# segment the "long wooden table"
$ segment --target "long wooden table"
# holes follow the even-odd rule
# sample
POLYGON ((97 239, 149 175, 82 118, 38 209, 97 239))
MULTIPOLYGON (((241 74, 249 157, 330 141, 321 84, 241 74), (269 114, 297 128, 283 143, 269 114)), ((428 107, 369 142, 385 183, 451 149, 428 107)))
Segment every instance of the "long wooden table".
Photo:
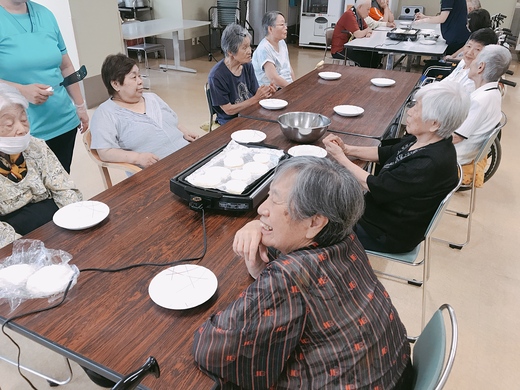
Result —
MULTIPOLYGON (((212 313, 228 305, 252 281, 241 259, 232 253, 232 243, 235 232, 256 215, 255 210, 240 214, 208 210, 206 214, 207 240, 207 254, 197 263, 214 271, 220 286, 211 300, 196 308, 184 311, 166 310, 152 302, 148 294, 148 286, 153 277, 164 268, 158 267, 141 267, 117 273, 82 272, 62 305, 52 310, 22 318, 8 325, 18 332, 113 380, 139 367, 150 354, 156 357, 161 367, 161 378, 147 377, 142 384, 155 389, 209 389, 213 382, 196 368, 191 354, 193 335, 199 325, 212 313)), ((189 209, 187 203, 170 192, 168 180, 229 141, 231 132, 242 129, 259 129, 267 133, 266 142, 285 150, 294 145, 282 135, 277 124, 244 118, 237 118, 223 126, 155 164, 152 169, 144 170, 93 198, 107 204, 111 211, 107 219, 95 227, 81 231, 70 231, 59 228, 51 222, 24 237, 42 240, 48 248, 61 249, 73 255, 72 263, 83 269, 92 267, 117 268, 131 264, 152 262, 164 264, 178 259, 200 256, 203 248, 201 213, 189 209)), ((10 316, 49 306, 47 299, 36 299, 25 302, 11 314, 6 302, 0 303, 0 323, 10 316)), ((363 145, 377 144, 378 140, 353 136, 342 136, 346 142, 357 142, 363 145)), ((0 258, 11 255, 12 245, 0 249, 0 258)), ((381 105, 380 110, 392 117, 392 112, 381 105)))
POLYGON ((319 113, 331 119, 330 129, 361 135, 366 135, 379 139, 385 135, 385 131, 391 123, 421 75, 402 72, 337 65, 326 65, 310 72, 288 86, 276 92, 273 98, 286 100, 289 104, 282 110, 272 110, 264 109, 259 105, 250 107, 240 112, 240 116, 265 120, 277 120, 278 116, 284 113, 296 111, 302 111, 319 113), (337 105, 355 105, 361 107, 365 110, 362 115, 355 117, 344 117, 335 113, 333 108, 337 105), (376 87, 369 81, 373 78, 390 78, 395 80, 396 84, 390 87, 376 87), (323 71, 332 71, 341 73, 342 77, 336 80, 326 80, 319 78, 318 73, 323 71))

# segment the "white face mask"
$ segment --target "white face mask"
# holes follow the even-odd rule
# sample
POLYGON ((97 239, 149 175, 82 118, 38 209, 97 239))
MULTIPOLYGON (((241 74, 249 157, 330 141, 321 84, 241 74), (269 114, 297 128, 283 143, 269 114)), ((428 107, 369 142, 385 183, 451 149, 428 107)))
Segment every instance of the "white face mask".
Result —
POLYGON ((29 131, 24 136, 6 137, 0 137, 0 151, 9 155, 16 154, 20 153, 26 150, 30 142, 31 138, 29 131))

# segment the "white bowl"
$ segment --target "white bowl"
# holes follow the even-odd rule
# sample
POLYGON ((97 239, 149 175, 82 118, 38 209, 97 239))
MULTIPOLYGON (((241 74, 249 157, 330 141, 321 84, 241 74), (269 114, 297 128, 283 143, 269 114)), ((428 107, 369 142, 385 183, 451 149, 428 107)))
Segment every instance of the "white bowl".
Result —
POLYGON ((320 78, 324 79, 325 80, 335 80, 340 78, 341 77, 341 73, 335 72, 319 72, 318 74, 320 78))
POLYGON ((327 151, 323 148, 317 146, 311 145, 299 145, 297 146, 292 147, 288 150, 288 154, 289 154, 294 157, 303 156, 313 156, 322 158, 326 156, 327 155, 327 151))
POLYGON ((419 42, 420 44, 427 45, 434 45, 436 44, 436 40, 426 39, 420 39, 419 42))
POLYGON ((364 110, 363 108, 357 106, 349 105, 340 105, 334 107, 334 110, 338 115, 350 117, 353 116, 357 116, 363 114, 364 110))
POLYGON ((264 99, 259 101, 259 103, 263 108, 272 110, 276 110, 284 108, 288 105, 288 102, 284 100, 280 99, 264 99))
POLYGON ((261 142, 266 139, 266 134, 260 131, 256 130, 240 130, 232 133, 231 138, 235 141, 239 143, 257 143, 261 142))
POLYGON ((373 78, 372 80, 371 78, 371 83, 376 86, 381 87, 386 87, 394 85, 396 82, 395 80, 387 78, 373 78))

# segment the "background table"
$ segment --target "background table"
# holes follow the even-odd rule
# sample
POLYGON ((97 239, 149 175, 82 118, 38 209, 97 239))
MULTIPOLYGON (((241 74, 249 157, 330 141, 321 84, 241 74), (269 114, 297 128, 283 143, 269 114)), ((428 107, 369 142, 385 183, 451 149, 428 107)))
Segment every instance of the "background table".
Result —
POLYGON ((296 111, 305 111, 319 113, 331 119, 330 129, 382 139, 386 134, 387 130, 419 79, 420 74, 336 65, 326 65, 314 70, 274 94, 273 98, 283 99, 289 102, 288 106, 281 110, 267 110, 258 105, 249 107, 240 112, 240 116, 265 120, 277 120, 278 116, 284 113, 296 111), (365 110, 362 115, 355 117, 344 117, 337 114, 333 111, 334 106, 345 104, 360 106, 365 110), (395 80, 396 84, 390 87, 377 87, 370 83, 371 78, 388 77, 395 80), (336 80, 323 80, 317 74, 323 71, 332 71, 341 73, 341 78, 336 80))
MULTIPOLYGON (((168 19, 156 19, 154 20, 122 23, 122 28, 123 40, 129 40, 158 35, 165 33, 171 33, 172 35, 173 50, 174 56, 174 65, 167 65, 168 69, 193 73, 197 73, 195 69, 184 67, 180 65, 180 53, 178 33, 181 30, 204 26, 210 23, 206 21, 188 20, 183 20, 179 23, 168 19)), ((163 68, 165 65, 161 65, 163 68)))
MULTIPOLYGON (((199 307, 184 311, 166 310, 152 302, 148 294, 148 284, 163 267, 141 267, 118 273, 82 272, 63 305, 52 310, 22 318, 10 324, 11 328, 47 347, 113 380, 141 366, 150 354, 157 359, 161 368, 161 378, 147 377, 142 384, 157 389, 210 389, 213 381, 198 370, 193 362, 192 349, 193 335, 199 325, 213 313, 225 307, 237 297, 252 281, 242 260, 232 253, 232 243, 235 232, 250 220, 256 217, 256 212, 237 213, 208 210, 206 214, 207 240, 207 255, 196 263, 211 269, 218 278, 219 286, 214 297, 199 307)), ((266 142, 285 150, 295 145, 282 135, 278 124, 246 118, 237 118, 155 164, 152 170, 143 170, 93 198, 107 204, 111 211, 107 219, 95 227, 81 231, 70 231, 59 228, 51 222, 24 237, 42 240, 48 248, 61 249, 72 254, 72 263, 81 268, 116 268, 132 264, 151 262, 163 264, 183 258, 200 256, 203 246, 201 213, 189 209, 188 204, 170 192, 169 179, 229 142, 232 131, 244 129, 259 129, 267 134, 266 142)), ((9 306, 4 301, 0 305, 0 322, 11 316, 50 306, 46 299, 37 299, 24 302, 14 313, 9 313, 9 306)), ((383 93, 388 104, 381 100, 374 103, 391 118, 394 114, 393 94, 383 93)), ((378 139, 339 135, 344 141, 364 145, 378 145, 378 139)), ((312 71, 311 76, 302 78, 301 82, 310 92, 322 85, 312 71)), ((294 102, 299 93, 297 88, 288 88, 281 91, 294 102)), ((12 245, 0 249, 0 258, 11 255, 12 245)), ((385 124, 380 124, 381 132, 385 131, 385 124)), ((406 74, 411 81, 415 75, 406 74)), ((330 91, 329 86, 321 91, 330 91)), ((400 99, 406 94, 402 90, 400 99)), ((338 103, 331 99, 330 104, 338 103)))
MULTIPOLYGON (((394 53, 400 53, 408 55, 406 71, 410 71, 412 54, 413 55, 442 56, 446 50, 447 46, 445 40, 441 37, 436 41, 434 45, 426 45, 421 43, 424 39, 421 35, 417 41, 397 41, 387 38, 386 34, 392 28, 379 28, 374 30, 371 36, 367 38, 358 38, 346 43, 345 48, 377 52, 387 53, 386 69, 389 70, 393 69, 394 53)), ((435 31, 440 35, 440 28, 438 24, 432 24, 422 23, 412 27, 419 29, 430 29, 435 31)), ((398 21, 397 24, 404 23, 398 21)), ((410 24, 409 20, 406 25, 410 24)))

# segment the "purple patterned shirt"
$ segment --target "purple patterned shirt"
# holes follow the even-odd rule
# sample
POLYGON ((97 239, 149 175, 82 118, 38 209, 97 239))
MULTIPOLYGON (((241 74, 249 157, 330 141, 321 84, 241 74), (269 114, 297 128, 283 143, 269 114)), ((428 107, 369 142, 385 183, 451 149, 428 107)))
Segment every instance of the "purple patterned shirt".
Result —
POLYGON ((373 272, 364 250, 353 233, 343 242, 324 248, 307 248, 273 258, 255 281, 227 308, 213 315, 196 331, 193 352, 197 363, 201 369, 220 383, 222 389, 314 389, 323 388, 353 390, 366 389, 379 390, 392 389, 403 373, 410 356, 410 347, 406 337, 406 331, 386 291, 373 272))

